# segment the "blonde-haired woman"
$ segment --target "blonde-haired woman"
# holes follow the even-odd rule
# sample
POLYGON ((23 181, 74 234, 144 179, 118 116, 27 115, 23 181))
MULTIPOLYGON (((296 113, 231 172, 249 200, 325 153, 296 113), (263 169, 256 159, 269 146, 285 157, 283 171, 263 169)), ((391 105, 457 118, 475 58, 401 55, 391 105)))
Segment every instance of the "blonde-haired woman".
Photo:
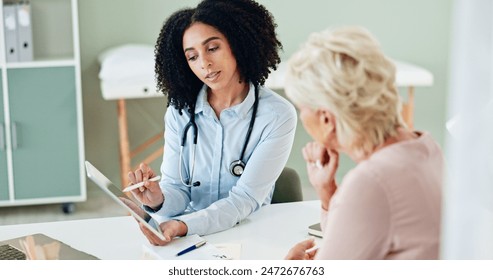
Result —
POLYGON ((443 160, 441 149, 428 133, 408 130, 400 115, 401 104, 395 85, 395 66, 383 53, 378 43, 366 29, 359 27, 343 27, 312 34, 307 42, 289 61, 286 82, 286 94, 300 110, 300 118, 306 130, 315 141, 306 145, 302 151, 306 162, 309 178, 321 201, 321 223, 324 236, 320 243, 320 248, 309 253, 305 252, 315 245, 313 239, 299 243, 290 250, 286 259, 436 259, 439 255, 440 216, 443 160), (356 167, 346 174, 341 184, 337 185, 335 178, 340 152, 345 153, 357 163, 356 167))

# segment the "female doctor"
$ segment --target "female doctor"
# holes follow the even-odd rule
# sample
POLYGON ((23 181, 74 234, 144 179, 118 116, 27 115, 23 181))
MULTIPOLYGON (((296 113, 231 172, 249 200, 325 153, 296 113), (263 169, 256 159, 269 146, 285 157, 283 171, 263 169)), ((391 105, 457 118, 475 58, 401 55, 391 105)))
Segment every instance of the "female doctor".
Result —
POLYGON ((162 28, 155 49, 155 66, 158 88, 168 95, 168 109, 165 115, 165 147, 159 183, 147 180, 157 175, 146 165, 141 163, 140 168, 128 174, 131 183, 145 182, 144 186, 131 192, 142 203, 145 211, 169 218, 159 225, 166 239, 162 240, 141 225, 142 231, 153 245, 165 245, 175 237, 193 234, 205 235, 230 228, 271 200, 275 183, 286 163, 292 147, 296 125, 296 112, 293 105, 263 85, 271 69, 275 69, 280 60, 278 53, 282 46, 276 36, 273 16, 262 5, 250 0, 204 0, 195 8, 183 9, 170 16, 162 28))

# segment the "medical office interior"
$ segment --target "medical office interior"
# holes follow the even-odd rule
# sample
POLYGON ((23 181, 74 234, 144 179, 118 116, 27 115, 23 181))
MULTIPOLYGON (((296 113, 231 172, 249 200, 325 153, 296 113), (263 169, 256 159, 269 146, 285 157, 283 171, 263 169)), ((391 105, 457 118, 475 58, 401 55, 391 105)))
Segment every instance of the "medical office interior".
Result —
MULTIPOLYGON (((89 160, 115 183, 125 185, 121 172, 121 156, 122 126, 126 127, 128 150, 135 151, 143 144, 148 147, 131 158, 131 168, 148 157, 152 157, 151 168, 159 170, 166 99, 163 95, 155 96, 151 87, 131 95, 135 87, 121 88, 122 96, 110 88, 112 84, 139 82, 143 62, 121 54, 103 76, 102 63, 120 47, 144 46, 152 48, 164 20, 177 9, 198 4, 198 0, 30 0, 32 23, 34 56, 31 61, 9 61, 7 49, 8 34, 4 26, 3 50, 6 54, 1 64, 3 85, 0 115, 2 137, 17 135, 19 142, 2 140, 5 144, 0 153, 0 209, 0 226, 29 223, 96 218, 126 215, 125 211, 108 198, 86 177, 82 162, 89 160), (45 184, 64 179, 63 173, 73 174, 66 184, 75 184, 81 191, 72 201, 40 200, 26 203, 15 201, 9 194, 15 187, 6 179, 11 177, 34 188, 46 188, 45 184), (63 147, 43 153, 36 151, 15 160, 14 144, 21 145, 30 141, 26 126, 14 122, 15 109, 27 105, 13 105, 13 101, 37 106, 27 106, 29 118, 42 118, 39 129, 57 137, 63 147), (60 96, 51 97, 38 88, 31 89, 32 96, 16 99, 14 89, 22 89, 23 69, 42 80, 46 73, 61 75, 47 84, 65 86, 67 78, 80 91, 70 100, 59 100, 60 96), (71 133, 78 140, 72 141, 59 130, 57 117, 43 117, 54 113, 49 108, 54 102, 69 111, 65 116, 73 126, 71 133), (33 157, 43 157, 44 167, 17 177, 15 169, 16 160, 29 161, 33 157), (51 155, 61 154, 68 158, 66 168, 74 171, 50 169, 51 155), (73 62, 41 62, 47 55, 69 54, 73 62), (73 76, 55 72, 60 68, 70 68, 73 76), (35 13, 50 14, 47 10, 53 10, 53 17, 41 17, 35 13), (40 177, 49 178, 39 183, 40 177), (154 137, 156 141, 146 145, 154 137), (7 159, 15 163, 6 164, 7 159)), ((314 32, 333 26, 360 25, 370 30, 380 42, 385 53, 400 63, 398 76, 400 93, 405 102, 413 102, 412 124, 416 130, 429 131, 445 151, 447 163, 442 210, 442 259, 493 259, 493 87, 490 82, 493 76, 493 3, 488 0, 469 1, 465 0, 369 0, 307 0, 303 1, 257 0, 273 13, 278 26, 277 31, 284 47, 281 57, 284 62, 314 32)), ((304 200, 317 200, 316 195, 308 180, 301 149, 310 139, 299 121, 295 141, 287 166, 296 170, 300 176, 304 200)), ((282 96, 282 66, 268 83, 282 96)), ((343 158, 337 176, 338 182, 354 164, 347 158, 343 158)), ((7 4, 4 0, 4 20, 7 4)))

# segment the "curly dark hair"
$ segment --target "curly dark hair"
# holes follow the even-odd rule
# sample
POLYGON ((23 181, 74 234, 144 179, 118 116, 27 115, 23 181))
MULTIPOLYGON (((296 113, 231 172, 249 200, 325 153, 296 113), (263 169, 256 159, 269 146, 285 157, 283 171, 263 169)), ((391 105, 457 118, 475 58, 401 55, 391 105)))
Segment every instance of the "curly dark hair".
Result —
POLYGON ((158 89, 168 96, 168 106, 171 105, 180 111, 184 109, 193 110, 197 96, 203 84, 201 80, 193 73, 189 66, 183 51, 182 41, 185 30, 195 22, 200 22, 214 27, 226 37, 236 60, 242 80, 256 85, 263 85, 269 74, 271 69, 275 70, 280 61, 279 52, 282 48, 282 44, 278 39, 275 30, 277 26, 271 13, 263 6, 251 0, 204 0, 195 8, 189 8, 177 11, 168 18, 161 29, 155 48, 155 70, 158 89))

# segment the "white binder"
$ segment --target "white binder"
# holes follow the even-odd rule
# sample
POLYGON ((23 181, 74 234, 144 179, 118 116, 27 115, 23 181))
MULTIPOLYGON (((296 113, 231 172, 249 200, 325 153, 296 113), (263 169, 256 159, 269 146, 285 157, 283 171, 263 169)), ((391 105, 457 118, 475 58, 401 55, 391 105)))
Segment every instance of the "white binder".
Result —
POLYGON ((19 61, 32 61, 33 59, 32 33, 31 10, 30 1, 23 1, 16 4, 16 8, 17 26, 17 43, 18 55, 19 61))
POLYGON ((18 45, 17 32, 17 27, 16 8, 15 4, 11 4, 5 3, 3 8, 4 18, 5 47, 6 57, 6 62, 17 62, 19 59, 17 45, 18 45))

